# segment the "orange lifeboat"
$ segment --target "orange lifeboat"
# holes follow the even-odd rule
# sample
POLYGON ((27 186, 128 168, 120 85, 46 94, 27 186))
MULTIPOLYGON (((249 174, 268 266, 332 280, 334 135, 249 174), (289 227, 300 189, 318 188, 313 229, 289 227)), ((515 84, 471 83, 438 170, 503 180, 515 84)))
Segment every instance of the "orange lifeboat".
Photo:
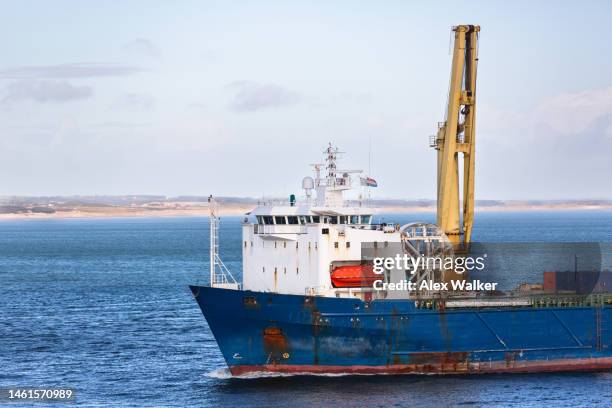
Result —
POLYGON ((335 267, 331 273, 331 280, 334 287, 341 288, 372 287, 375 281, 381 279, 381 275, 377 274, 373 272, 373 265, 369 265, 344 265, 335 267))

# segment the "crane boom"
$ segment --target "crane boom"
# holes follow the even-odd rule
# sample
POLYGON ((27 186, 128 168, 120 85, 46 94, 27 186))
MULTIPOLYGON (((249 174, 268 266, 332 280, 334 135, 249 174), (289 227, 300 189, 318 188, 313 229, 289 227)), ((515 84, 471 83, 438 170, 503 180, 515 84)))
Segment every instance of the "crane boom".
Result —
POLYGON ((454 34, 454 46, 446 120, 438 124, 438 132, 431 144, 437 151, 437 224, 457 249, 467 249, 471 239, 474 211, 474 165, 475 143, 476 93, 477 56, 480 27, 473 25, 460 25, 453 28, 454 34), (462 203, 460 201, 459 189, 460 175, 460 153, 463 160, 463 180, 462 203))

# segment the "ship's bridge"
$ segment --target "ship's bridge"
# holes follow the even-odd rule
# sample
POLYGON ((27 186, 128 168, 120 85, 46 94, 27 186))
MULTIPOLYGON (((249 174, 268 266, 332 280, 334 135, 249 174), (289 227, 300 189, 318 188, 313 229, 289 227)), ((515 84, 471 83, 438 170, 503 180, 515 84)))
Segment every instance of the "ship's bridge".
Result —
POLYGON ((248 215, 255 216, 258 225, 302 225, 323 223, 336 224, 365 225, 369 225, 372 221, 373 209, 366 207, 320 207, 298 206, 260 206, 251 211, 248 215))
POLYGON ((371 229, 374 209, 366 207, 313 207, 305 205, 296 206, 259 206, 247 214, 254 217, 253 232, 258 235, 267 235, 271 238, 294 239, 290 234, 305 234, 308 227, 315 227, 319 225, 333 225, 364 229, 371 229))

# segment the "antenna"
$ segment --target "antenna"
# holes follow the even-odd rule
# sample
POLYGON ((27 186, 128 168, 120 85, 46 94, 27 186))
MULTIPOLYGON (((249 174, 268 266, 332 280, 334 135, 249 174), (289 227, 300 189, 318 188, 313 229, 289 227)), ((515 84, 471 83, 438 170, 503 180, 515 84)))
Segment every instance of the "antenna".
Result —
POLYGON ((368 176, 370 176, 372 175, 371 170, 371 156, 372 152, 371 139, 371 134, 369 137, 369 143, 368 160, 368 176))
MULTIPOLYGON (((371 135, 369 135, 369 143, 368 162, 368 173, 367 177, 372 177, 371 166, 371 158, 372 152, 371 139, 371 135)), ((370 205, 371 197, 371 190, 368 186, 367 189, 367 205, 370 205)))

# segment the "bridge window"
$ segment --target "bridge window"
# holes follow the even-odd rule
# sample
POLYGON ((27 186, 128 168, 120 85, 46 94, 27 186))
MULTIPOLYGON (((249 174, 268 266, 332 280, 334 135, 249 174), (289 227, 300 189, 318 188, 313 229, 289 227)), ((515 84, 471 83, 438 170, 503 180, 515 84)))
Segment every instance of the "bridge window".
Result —
POLYGON ((351 216, 350 217, 350 223, 353 224, 359 224, 359 216, 357 215, 353 215, 351 216))
POLYGON ((288 224, 294 225, 298 224, 298 217, 296 216, 288 216, 288 224))
POLYGON ((330 223, 333 224, 337 224, 338 222, 338 217, 336 216, 331 216, 330 218, 329 216, 330 223))
POLYGON ((300 224, 305 225, 309 223, 309 216, 299 216, 299 220, 300 224))
POLYGON ((274 216, 276 225, 284 225, 288 222, 286 222, 286 217, 284 216, 274 216))
POLYGON ((362 215, 361 218, 361 223, 364 224, 370 224, 371 219, 371 215, 362 215))
POLYGON ((312 216, 312 219, 313 223, 319 223, 320 221, 320 216, 312 216))
POLYGON ((339 219, 339 223, 342 224, 346 224, 347 222, 347 217, 345 216, 340 216, 339 219))
POLYGON ((263 220, 263 223, 267 225, 273 225, 274 223, 273 217, 271 216, 262 216, 263 220))
POLYGON ((257 222, 258 224, 262 225, 264 223, 263 218, 262 216, 256 216, 257 222))

